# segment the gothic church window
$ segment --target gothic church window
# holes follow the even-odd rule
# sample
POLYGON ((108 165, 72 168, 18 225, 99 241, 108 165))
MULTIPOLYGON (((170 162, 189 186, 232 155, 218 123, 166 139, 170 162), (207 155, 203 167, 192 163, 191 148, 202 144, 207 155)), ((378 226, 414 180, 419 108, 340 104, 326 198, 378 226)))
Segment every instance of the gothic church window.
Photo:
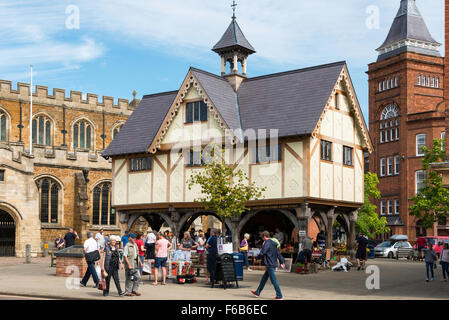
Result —
POLYGON ((106 182, 95 187, 93 193, 93 200, 92 225, 103 225, 116 226, 116 216, 111 209, 111 187, 110 183, 106 182))
POLYGON ((52 139, 51 130, 52 132, 52 127, 51 120, 47 117, 43 115, 39 115, 34 118, 32 122, 32 138, 33 144, 36 144, 49 146, 53 143, 51 143, 52 139))
POLYGON ((6 141, 7 139, 7 119, 6 114, 0 111, 0 141, 6 141))
POLYGON ((85 120, 79 120, 73 127, 73 147, 75 150, 78 149, 87 149, 92 150, 92 138, 93 132, 91 124, 85 120))
POLYGON ((60 204, 60 192, 61 188, 59 184, 56 180, 49 178, 43 178, 36 181, 39 192, 39 211, 40 215, 41 223, 46 224, 57 224, 60 204))

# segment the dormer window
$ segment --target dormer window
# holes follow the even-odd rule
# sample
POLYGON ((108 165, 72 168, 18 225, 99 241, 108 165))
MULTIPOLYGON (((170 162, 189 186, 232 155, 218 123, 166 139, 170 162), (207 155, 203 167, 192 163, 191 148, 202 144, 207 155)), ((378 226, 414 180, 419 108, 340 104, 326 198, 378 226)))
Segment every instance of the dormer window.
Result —
POLYGON ((186 112, 185 123, 191 123, 201 121, 207 121, 207 105, 202 101, 200 102, 195 102, 187 103, 186 106, 186 112))

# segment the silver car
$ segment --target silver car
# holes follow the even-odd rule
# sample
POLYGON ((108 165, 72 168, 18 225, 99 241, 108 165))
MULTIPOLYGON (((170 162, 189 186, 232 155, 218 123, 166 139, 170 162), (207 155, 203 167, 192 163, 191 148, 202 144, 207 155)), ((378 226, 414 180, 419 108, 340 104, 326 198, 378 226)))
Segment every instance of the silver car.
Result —
POLYGON ((405 241, 393 242, 395 241, 385 241, 375 247, 375 257, 395 258, 397 254, 398 248, 408 248, 412 249, 412 247, 410 243, 405 241))

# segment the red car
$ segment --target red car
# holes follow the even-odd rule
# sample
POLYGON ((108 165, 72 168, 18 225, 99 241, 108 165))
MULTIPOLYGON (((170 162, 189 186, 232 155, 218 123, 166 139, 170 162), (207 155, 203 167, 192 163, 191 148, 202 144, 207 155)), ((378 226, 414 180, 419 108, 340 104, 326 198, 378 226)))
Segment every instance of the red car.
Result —
MULTIPOLYGON (((432 246, 435 252, 438 256, 439 257, 441 252, 443 248, 443 244, 446 243, 448 243, 449 245, 449 237, 447 236, 425 236, 427 237, 422 237, 417 240, 417 243, 419 239, 425 239, 427 243, 428 244, 432 244, 432 246)), ((417 247, 416 243, 415 246, 416 247, 417 247)))

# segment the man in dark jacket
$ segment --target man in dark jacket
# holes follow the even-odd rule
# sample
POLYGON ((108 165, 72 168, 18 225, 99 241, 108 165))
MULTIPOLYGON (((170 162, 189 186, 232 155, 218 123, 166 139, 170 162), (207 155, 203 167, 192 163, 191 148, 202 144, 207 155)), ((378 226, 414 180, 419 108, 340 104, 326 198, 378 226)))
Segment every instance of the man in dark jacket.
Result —
POLYGON ((262 249, 256 259, 263 259, 263 263, 266 268, 266 270, 262 278, 259 286, 256 291, 251 291, 255 296, 259 297, 269 277, 276 291, 276 295, 275 300, 281 300, 283 297, 276 277, 275 270, 278 266, 278 260, 281 264, 281 268, 285 269, 285 263, 284 259, 277 248, 277 244, 270 239, 270 234, 268 231, 264 231, 263 234, 264 243, 262 249))

